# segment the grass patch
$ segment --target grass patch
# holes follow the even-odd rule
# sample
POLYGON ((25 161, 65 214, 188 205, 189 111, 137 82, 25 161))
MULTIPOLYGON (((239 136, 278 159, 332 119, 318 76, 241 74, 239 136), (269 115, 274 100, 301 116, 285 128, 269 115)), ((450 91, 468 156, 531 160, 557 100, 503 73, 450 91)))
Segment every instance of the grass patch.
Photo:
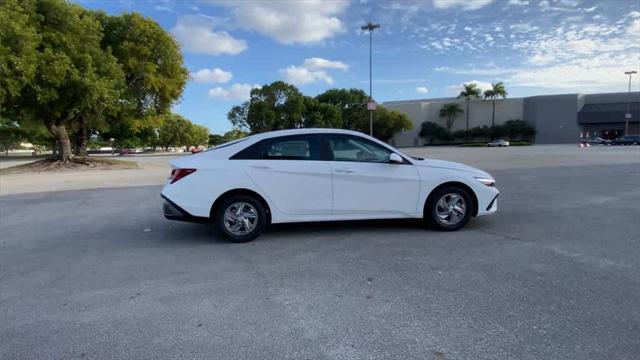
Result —
POLYGON ((71 170, 117 170, 138 168, 138 163, 134 161, 130 161, 111 159, 102 159, 87 157, 74 157, 67 163, 61 162, 54 158, 48 158, 21 165, 0 169, 0 175, 27 173, 38 172, 62 171, 71 170))

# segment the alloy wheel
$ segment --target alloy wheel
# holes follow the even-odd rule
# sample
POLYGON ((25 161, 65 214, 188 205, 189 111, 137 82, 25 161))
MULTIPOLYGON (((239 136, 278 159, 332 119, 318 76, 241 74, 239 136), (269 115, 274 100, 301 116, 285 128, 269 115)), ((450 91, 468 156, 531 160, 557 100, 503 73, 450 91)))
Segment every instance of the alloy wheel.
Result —
POLYGON ((241 235, 245 235, 252 232, 258 224, 258 213, 254 206, 246 202, 236 202, 227 207, 224 213, 223 223, 226 230, 232 234, 237 236, 241 235))
POLYGON ((463 197, 455 193, 448 193, 441 197, 436 204, 436 214, 438 222, 448 226, 458 224, 464 217, 467 210, 467 205, 463 197))

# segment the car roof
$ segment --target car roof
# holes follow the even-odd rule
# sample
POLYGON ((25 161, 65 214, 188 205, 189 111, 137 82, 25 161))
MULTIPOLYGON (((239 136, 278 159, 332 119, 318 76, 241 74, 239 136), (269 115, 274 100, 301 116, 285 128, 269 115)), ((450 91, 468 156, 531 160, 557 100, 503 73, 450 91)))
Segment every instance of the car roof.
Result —
POLYGON ((292 129, 271 131, 252 135, 253 138, 263 140, 261 139, 265 139, 282 136, 293 135, 315 134, 320 133, 342 134, 362 136, 367 134, 356 131, 342 129, 322 128, 305 128, 303 129, 292 129))

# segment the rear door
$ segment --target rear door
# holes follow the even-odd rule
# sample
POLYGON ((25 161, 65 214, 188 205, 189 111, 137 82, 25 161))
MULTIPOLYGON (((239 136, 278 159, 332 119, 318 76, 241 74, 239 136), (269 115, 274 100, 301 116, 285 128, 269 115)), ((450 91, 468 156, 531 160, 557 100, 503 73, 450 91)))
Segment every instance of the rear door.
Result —
POLYGON ((420 178, 417 169, 407 161, 402 164, 390 163, 389 158, 391 150, 372 141, 358 136, 339 134, 325 134, 324 137, 333 173, 333 214, 361 214, 402 216, 402 214, 412 214, 416 212, 419 195, 420 178))
POLYGON ((264 140, 252 146, 245 157, 253 158, 246 164, 246 170, 249 176, 276 207, 284 214, 299 215, 330 214, 332 205, 332 176, 330 164, 321 159, 322 155, 320 140, 316 134, 277 137, 264 140))

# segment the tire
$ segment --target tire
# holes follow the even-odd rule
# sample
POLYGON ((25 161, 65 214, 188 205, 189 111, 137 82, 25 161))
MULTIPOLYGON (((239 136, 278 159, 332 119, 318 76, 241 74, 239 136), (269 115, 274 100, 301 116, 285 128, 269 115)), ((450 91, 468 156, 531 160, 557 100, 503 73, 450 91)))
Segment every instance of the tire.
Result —
POLYGON ((475 210, 471 195, 463 188, 456 186, 447 186, 436 190, 430 195, 425 205, 424 214, 424 221, 432 228, 443 231, 456 231, 463 227, 467 224, 475 210), (447 209, 447 203, 453 202, 455 206, 451 209, 447 209), (460 211, 461 207, 464 211, 462 215, 460 211), (450 215, 446 216, 447 212, 450 215), (443 203, 440 202, 442 199, 443 203))
POLYGON ((239 243, 246 242, 253 240, 263 232, 266 226, 267 220, 267 212, 262 202, 251 196, 247 195, 232 195, 223 199, 215 214, 215 223, 219 232, 220 232, 230 241, 239 243), (238 227, 237 231, 233 230, 238 227))

